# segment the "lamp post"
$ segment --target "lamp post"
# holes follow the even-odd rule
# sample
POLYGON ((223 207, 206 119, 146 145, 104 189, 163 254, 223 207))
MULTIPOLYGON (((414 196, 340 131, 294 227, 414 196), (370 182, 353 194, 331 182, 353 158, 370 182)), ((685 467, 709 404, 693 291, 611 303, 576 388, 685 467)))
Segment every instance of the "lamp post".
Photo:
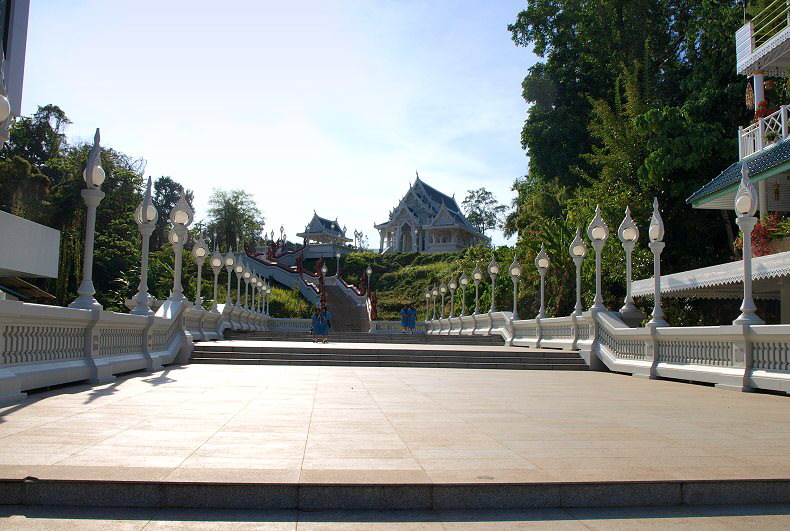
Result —
POLYGON ((599 205, 596 206, 595 216, 588 226, 587 232, 596 254, 596 272, 595 276, 596 282, 596 292, 593 306, 590 310, 603 311, 607 310, 603 304, 601 281, 601 258, 602 250, 608 237, 608 227, 602 218, 599 205))
POLYGON ((541 249, 535 259, 535 264, 540 276, 540 306, 537 318, 545 318, 545 275, 550 265, 550 261, 543 244, 541 244, 541 249))
POLYGON ((103 309, 99 302, 94 298, 95 290, 92 280, 92 272, 94 248, 96 209, 105 195, 100 188, 106 177, 105 173, 100 164, 100 133, 98 127, 95 133, 93 146, 89 154, 86 167, 83 172, 83 177, 86 183, 86 188, 81 191, 81 195, 87 207, 86 222, 86 231, 83 262, 83 277, 78 290, 78 297, 68 305, 72 308, 89 309, 103 309))
POLYGON ((142 244, 140 278, 138 286, 138 291, 133 299, 136 303, 136 307, 131 310, 131 314, 142 315, 149 315, 153 313, 150 307, 151 297, 148 291, 148 285, 147 281, 150 237, 155 227, 158 217, 158 210, 152 205, 151 194, 152 182, 149 176, 145 194, 142 201, 135 211, 134 218, 138 226, 142 240, 142 244))
POLYGON ((267 285, 266 290, 266 314, 270 316, 270 306, 272 289, 271 285, 267 285))
POLYGON ((473 273, 473 277, 475 286, 475 306, 473 314, 475 315, 479 314, 479 286, 482 279, 483 275, 478 263, 473 273))
POLYGON ((257 280, 258 290, 259 290, 258 311, 259 313, 263 313, 263 303, 264 295, 263 291, 265 286, 265 284, 260 276, 257 280))
POLYGON ((326 265, 327 264, 323 264, 321 268, 322 277, 323 275, 325 278, 328 271, 328 269, 326 265))
POLYGON ((492 259, 488 266, 488 272, 490 276, 491 280, 492 289, 491 290, 491 303, 489 313, 496 312, 495 297, 495 293, 496 279, 499 272, 499 265, 496 261, 495 257, 492 253, 492 259))
POLYGON ((341 272, 341 254, 338 250, 338 252, 336 252, 336 260, 337 260, 336 264, 337 268, 336 275, 337 278, 340 278, 341 272))
POLYGON ((244 269, 242 273, 242 277, 245 283, 245 288, 243 309, 249 310, 249 291, 252 274, 249 268, 245 265, 244 269))
POLYGON ((578 316, 582 314, 583 309, 581 301, 581 270, 582 264, 587 252, 587 248, 581 234, 581 228, 577 228, 576 236, 569 246, 569 252, 576 266, 576 301, 574 313, 578 316))
POLYGON ((518 320, 519 318, 517 310, 517 296, 519 278, 523 272, 515 254, 513 260, 509 267, 510 274, 513 284, 513 303, 512 320, 518 320))
POLYGON ((436 286, 434 286, 431 292, 432 297, 433 301, 433 309, 432 320, 436 320, 436 298, 438 297, 439 293, 439 292, 436 286))
POLYGON ((211 310, 212 313, 218 313, 217 299, 218 297, 218 280, 223 264, 223 258, 217 248, 217 239, 215 233, 214 238, 214 250, 210 262, 214 276, 213 293, 213 302, 211 310))
POLYGON ((624 321, 631 326, 636 326, 644 318, 644 314, 634 305, 632 295, 632 253, 639 236, 639 231, 637 226, 631 218, 630 209, 626 206, 625 216, 618 229, 618 235, 626 255, 626 294, 623 306, 619 311, 624 321))
POLYGON ((236 261, 235 256, 233 253, 232 248, 229 248, 228 252, 225 257, 224 261, 227 273, 227 291, 226 295, 225 306, 233 305, 231 294, 231 284, 232 274, 234 270, 236 261))
POLYGON ((203 233, 201 232, 200 237, 193 247, 192 252, 197 264, 197 276, 196 289, 195 306, 202 307, 201 283, 202 281, 202 266, 208 254, 209 249, 205 242, 203 233))
POLYGON ((244 266, 242 263, 242 259, 240 254, 234 267, 234 271, 237 279, 237 289, 236 300, 234 306, 236 307, 240 307, 241 295, 240 291, 241 287, 241 279, 243 278, 244 266))
POLYGON ((366 269, 367 281, 367 288, 369 292, 372 291, 372 276, 373 272, 372 268, 369 264, 366 269))
POLYGON ((655 327, 660 326, 668 326, 668 324, 663 318, 663 311, 661 307, 660 276, 660 256, 666 244, 663 242, 664 232, 664 228, 663 221, 660 215, 657 198, 654 198, 653 207, 653 212, 648 231, 650 241, 649 246, 654 255, 654 308, 651 319, 647 324, 655 327))
POLYGON ((454 317, 454 302, 455 292, 458 286, 457 282, 455 278, 451 278, 450 282, 448 284, 448 288, 450 292, 450 313, 449 317, 452 318, 454 317))
POLYGON ((431 290, 429 289, 425 292, 424 296, 426 300, 426 314, 425 321, 427 322, 429 321, 430 313, 430 306, 431 290))
POLYGON ((749 177, 748 165, 744 162, 742 166, 742 178, 735 199, 736 222, 743 234, 743 266, 744 292, 740 315, 733 324, 764 324, 763 320, 756 315, 756 306, 753 300, 752 287, 752 263, 751 234, 757 221, 755 215, 758 204, 758 197, 757 192, 749 177))
POLYGON ((167 299, 174 302, 182 302, 186 300, 183 294, 183 290, 181 278, 182 274, 182 259, 183 247, 186 242, 188 235, 187 227, 191 224, 194 216, 194 212, 186 201, 185 193, 182 186, 179 200, 170 212, 170 220, 173 225, 169 233, 169 241, 173 245, 175 258, 174 279, 173 288, 170 297, 167 299))
POLYGON ((445 294, 446 294, 448 290, 446 285, 443 280, 441 286, 440 284, 439 289, 441 296, 441 315, 440 319, 444 319, 445 309, 445 294))
POLYGON ((257 278, 254 273, 250 279, 251 294, 250 303, 250 311, 255 312, 256 308, 256 302, 257 304, 256 298, 257 278))
POLYGON ((467 287, 469 283, 469 278, 463 270, 459 280, 461 286, 462 294, 462 304, 461 317, 465 316, 465 310, 466 312, 465 303, 465 292, 467 287))

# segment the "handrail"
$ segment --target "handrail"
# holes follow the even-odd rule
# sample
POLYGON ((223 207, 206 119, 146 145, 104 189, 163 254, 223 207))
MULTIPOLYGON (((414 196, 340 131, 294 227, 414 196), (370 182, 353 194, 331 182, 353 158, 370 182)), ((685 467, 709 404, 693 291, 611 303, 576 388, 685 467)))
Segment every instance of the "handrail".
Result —
POLYGON ((775 0, 761 11, 752 19, 755 50, 767 42, 774 36, 784 29, 788 27, 788 14, 790 14, 790 4, 785 0, 775 0))

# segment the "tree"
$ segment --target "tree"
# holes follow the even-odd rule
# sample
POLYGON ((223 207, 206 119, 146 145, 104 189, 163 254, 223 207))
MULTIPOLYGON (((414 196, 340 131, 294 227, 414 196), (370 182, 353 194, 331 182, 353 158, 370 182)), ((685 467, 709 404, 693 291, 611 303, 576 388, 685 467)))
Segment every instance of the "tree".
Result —
POLYGON ((230 246, 236 247, 236 241, 242 242, 250 238, 256 240, 261 238, 264 221, 264 217, 254 201, 250 197, 248 193, 242 190, 214 190, 209 200, 208 218, 206 224, 206 230, 208 234, 216 233, 219 247, 226 249, 230 246))
MULTIPOLYGON (((156 179, 153 184, 153 188, 152 201, 159 213, 159 217, 152 235, 150 244, 153 251, 159 250, 167 241, 167 229, 170 224, 169 217, 170 212, 180 198, 182 185, 177 182, 168 176, 163 176, 156 179)), ((191 190, 186 190, 185 194, 187 202, 192 205, 194 195, 191 190)))
POLYGON ((488 230, 502 228, 504 215, 507 210, 506 206, 498 203, 492 193, 484 188, 480 188, 476 190, 468 190, 467 197, 462 201, 462 206, 468 220, 480 233, 484 234, 488 230))

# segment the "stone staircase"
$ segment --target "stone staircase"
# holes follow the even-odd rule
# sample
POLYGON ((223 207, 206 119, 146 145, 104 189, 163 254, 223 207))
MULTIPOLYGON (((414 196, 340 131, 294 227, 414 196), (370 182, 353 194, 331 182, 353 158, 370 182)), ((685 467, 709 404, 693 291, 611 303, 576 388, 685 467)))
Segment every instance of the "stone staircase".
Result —
POLYGON ((192 363, 290 365, 417 367, 537 370, 586 370, 587 366, 576 352, 544 349, 531 349, 516 347, 473 345, 427 344, 422 346, 393 343, 339 343, 319 344, 296 342, 264 341, 240 341, 233 341, 196 343, 192 357, 192 363))
POLYGON ((335 335, 341 335, 345 333, 364 333, 368 331, 369 324, 366 307, 362 306, 358 306, 343 293, 343 288, 335 285, 326 286, 327 307, 332 315, 332 330, 329 332, 335 335))

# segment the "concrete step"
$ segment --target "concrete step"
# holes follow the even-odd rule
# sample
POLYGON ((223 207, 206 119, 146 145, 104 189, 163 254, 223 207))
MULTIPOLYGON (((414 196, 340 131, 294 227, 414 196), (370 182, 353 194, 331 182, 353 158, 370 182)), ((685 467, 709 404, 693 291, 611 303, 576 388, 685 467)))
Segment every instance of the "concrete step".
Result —
POLYGON ((242 352, 222 352, 211 351, 193 353, 193 359, 251 359, 275 359, 290 360, 296 358, 303 360, 367 361, 396 361, 421 363, 425 362, 460 363, 536 363, 566 365, 584 365, 583 361, 578 356, 574 357, 514 356, 480 356, 458 355, 411 355, 399 353, 391 354, 364 354, 314 353, 308 352, 290 353, 270 352, 264 353, 242 352))
POLYGON ((485 509, 498 510, 553 508, 630 507, 681 507, 719 505, 785 504, 790 502, 790 479, 756 480, 736 478, 725 480, 703 480, 585 481, 567 481, 523 483, 457 483, 426 482, 422 483, 372 482, 335 483, 259 482, 227 481, 227 471, 223 469, 217 473, 218 480, 210 482, 163 480, 138 481, 18 478, 0 479, 0 490, 5 505, 35 506, 185 508, 327 511, 352 510, 416 510, 421 511, 485 509))
POLYGON ((547 363, 477 363, 416 361, 385 360, 373 361, 349 360, 315 359, 276 359, 262 358, 258 359, 210 358, 194 358, 191 363, 204 364, 260 365, 284 365, 377 367, 442 368, 477 369, 522 370, 587 370, 587 366, 583 364, 578 365, 547 363))
MULTIPOLYGON (((486 345, 504 345, 504 340, 498 336, 439 336, 423 334, 375 334, 341 331, 333 327, 330 332, 330 339, 334 342, 394 343, 415 344, 446 344, 461 345, 465 344, 486 345)), ((307 332, 299 333, 257 332, 230 331, 226 335, 227 339, 266 341, 312 341, 311 337, 307 332)))

